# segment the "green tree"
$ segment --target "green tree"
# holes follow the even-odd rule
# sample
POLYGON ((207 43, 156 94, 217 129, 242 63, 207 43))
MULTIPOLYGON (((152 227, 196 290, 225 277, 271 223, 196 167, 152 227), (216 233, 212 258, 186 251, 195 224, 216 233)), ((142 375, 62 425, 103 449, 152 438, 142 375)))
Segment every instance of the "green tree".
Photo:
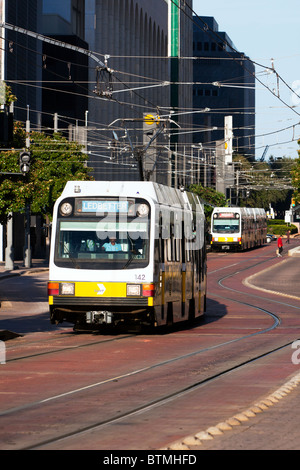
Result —
MULTIPOLYGON (((298 150, 298 157, 295 161, 295 164, 292 171, 292 184, 294 188, 294 192, 293 195, 297 202, 297 204, 300 204, 300 150, 298 150)), ((298 140, 298 144, 300 147, 300 140, 298 140)))
POLYGON ((0 84, 0 104, 2 105, 11 106, 9 105, 16 101, 18 101, 17 100, 16 96, 12 93, 11 89, 12 88, 3 81, 1 81, 0 84))
POLYGON ((20 173, 19 160, 20 150, 25 147, 25 130, 16 122, 14 132, 14 148, 8 151, 0 151, 0 221, 4 224, 9 213, 22 211, 25 207, 27 202, 30 202, 32 213, 41 213, 51 219, 54 203, 61 193, 68 180, 92 180, 86 164, 86 155, 82 151, 82 147, 76 142, 70 142, 59 133, 48 136, 44 133, 34 132, 30 135, 31 164, 29 173, 25 176, 9 175, 2 173, 20 173))
POLYGON ((239 162, 240 181, 240 205, 250 207, 262 207, 268 211, 270 204, 278 214, 283 217, 285 210, 289 208, 291 197, 291 172, 294 164, 294 160, 289 158, 275 159, 270 157, 269 162, 250 162, 241 156, 237 156, 234 161, 239 162))
POLYGON ((191 192, 196 193, 204 204, 204 209, 206 217, 209 218, 215 206, 220 207, 224 207, 228 205, 224 194, 217 191, 212 188, 208 187, 204 187, 200 184, 192 184, 189 189, 191 192))

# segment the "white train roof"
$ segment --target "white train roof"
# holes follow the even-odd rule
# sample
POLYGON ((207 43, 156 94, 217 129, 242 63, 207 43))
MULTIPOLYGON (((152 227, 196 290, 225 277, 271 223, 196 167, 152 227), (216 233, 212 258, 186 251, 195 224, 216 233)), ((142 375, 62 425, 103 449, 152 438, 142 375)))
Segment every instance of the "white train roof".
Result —
POLYGON ((153 201, 162 204, 178 207, 182 207, 187 204, 191 206, 200 205, 199 199, 195 194, 191 193, 152 182, 132 181, 68 181, 60 198, 58 199, 69 197, 94 197, 98 196, 125 197, 142 197, 149 198, 153 201))

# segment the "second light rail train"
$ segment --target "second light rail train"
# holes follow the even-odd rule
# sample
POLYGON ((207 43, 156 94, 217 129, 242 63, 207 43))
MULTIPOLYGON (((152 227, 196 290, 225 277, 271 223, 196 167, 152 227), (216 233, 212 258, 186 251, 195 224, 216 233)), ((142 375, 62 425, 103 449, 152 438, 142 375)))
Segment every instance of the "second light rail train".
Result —
POLYGON ((212 249, 221 250, 246 250, 252 248, 261 246, 266 242, 267 230, 267 217, 264 209, 258 208, 234 207, 215 207, 212 214, 211 221, 211 243, 212 249))
POLYGON ((204 313, 206 302, 206 263, 205 218, 203 207, 195 194, 190 193, 150 182, 97 182, 69 181, 55 205, 53 217, 48 286, 50 317, 52 323, 71 322, 76 330, 108 326, 135 325, 159 326, 196 318, 204 313))

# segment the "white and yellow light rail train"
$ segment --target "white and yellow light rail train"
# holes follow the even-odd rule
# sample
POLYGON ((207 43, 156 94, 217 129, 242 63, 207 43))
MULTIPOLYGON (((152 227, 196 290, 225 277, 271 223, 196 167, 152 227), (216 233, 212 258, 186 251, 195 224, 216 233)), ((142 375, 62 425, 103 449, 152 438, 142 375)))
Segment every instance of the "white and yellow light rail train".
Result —
POLYGON ((206 303, 206 267, 205 218, 203 208, 196 195, 150 182, 94 182, 72 181, 67 183, 62 195, 57 201, 54 208, 50 257, 48 292, 49 297, 50 319, 52 323, 72 322, 75 329, 101 327, 105 325, 144 325, 157 326, 193 319, 203 314, 206 303))
POLYGON ((267 230, 267 217, 264 209, 258 208, 234 207, 215 207, 212 214, 211 221, 211 245, 213 249, 230 250, 228 249, 244 250, 261 246, 266 242, 267 230))

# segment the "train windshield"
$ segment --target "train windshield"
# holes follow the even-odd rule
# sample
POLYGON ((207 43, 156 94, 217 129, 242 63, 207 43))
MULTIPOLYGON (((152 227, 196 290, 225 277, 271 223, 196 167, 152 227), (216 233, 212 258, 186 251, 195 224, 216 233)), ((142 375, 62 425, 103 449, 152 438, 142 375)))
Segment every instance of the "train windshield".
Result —
POLYGON ((238 213, 221 213, 217 214, 214 214, 213 219, 213 224, 212 231, 215 233, 238 233, 240 230, 240 218, 238 213))
POLYGON ((58 219, 55 259, 55 264, 60 267, 64 267, 82 269, 97 269, 101 270, 128 269, 141 268, 147 266, 149 261, 149 237, 150 217, 148 213, 146 216, 135 217, 131 216, 127 213, 122 213, 117 212, 98 215, 80 213, 79 217, 71 217, 58 219))

